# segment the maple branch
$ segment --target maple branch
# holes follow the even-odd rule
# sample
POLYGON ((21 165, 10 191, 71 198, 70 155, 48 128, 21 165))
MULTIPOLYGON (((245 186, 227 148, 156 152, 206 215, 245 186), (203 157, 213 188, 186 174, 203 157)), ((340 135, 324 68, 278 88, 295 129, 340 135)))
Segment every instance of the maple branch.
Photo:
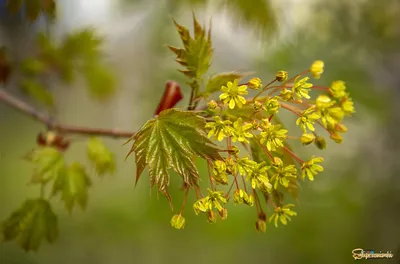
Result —
POLYGON ((128 138, 132 137, 136 133, 127 131, 121 131, 112 129, 92 128, 73 126, 61 124, 56 123, 52 117, 45 113, 41 113, 33 107, 14 96, 10 94, 6 91, 4 89, 0 89, 0 100, 11 107, 36 120, 46 125, 49 129, 53 129, 63 133, 76 134, 98 136, 104 136, 116 138, 128 138))

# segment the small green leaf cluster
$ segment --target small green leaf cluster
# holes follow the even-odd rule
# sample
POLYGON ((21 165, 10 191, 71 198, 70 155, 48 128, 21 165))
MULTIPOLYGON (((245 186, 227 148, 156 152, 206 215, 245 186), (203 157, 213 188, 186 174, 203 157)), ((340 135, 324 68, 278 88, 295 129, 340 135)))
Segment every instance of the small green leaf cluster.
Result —
POLYGON ((19 63, 19 70, 23 76, 20 85, 21 90, 37 101, 49 107, 54 107, 54 99, 51 90, 48 86, 48 80, 55 77, 63 83, 69 85, 75 80, 77 74, 82 74, 87 83, 87 87, 91 94, 97 98, 106 98, 114 93, 116 82, 112 73, 106 65, 100 48, 103 42, 103 40, 95 34, 94 30, 90 29, 85 29, 67 34, 59 43, 53 41, 50 37, 43 33, 39 33, 37 37, 38 50, 35 56, 26 58, 19 63))
MULTIPOLYGON (((20 208, 12 213, 7 219, 2 222, 1 229, 1 233, 4 241, 16 240, 25 251, 38 249, 43 239, 45 239, 50 243, 54 242, 58 235, 58 230, 57 217, 51 207, 50 200, 58 196, 64 204, 67 211, 71 213, 74 207, 79 206, 83 211, 86 207, 88 202, 88 192, 92 182, 83 164, 77 161, 69 163, 66 160, 65 154, 62 150, 50 145, 44 145, 36 148, 26 155, 25 159, 31 163, 34 167, 34 172, 30 180, 30 185, 40 185, 40 197, 36 199, 27 199, 20 208), (48 194, 45 192, 49 188, 48 194)), ((87 148, 87 153, 90 164, 94 167, 100 177, 108 172, 112 173, 115 168, 115 164, 114 155, 108 150, 100 139, 92 138, 88 141, 87 148)), ((48 133, 48 138, 54 138, 54 131, 48 133)))

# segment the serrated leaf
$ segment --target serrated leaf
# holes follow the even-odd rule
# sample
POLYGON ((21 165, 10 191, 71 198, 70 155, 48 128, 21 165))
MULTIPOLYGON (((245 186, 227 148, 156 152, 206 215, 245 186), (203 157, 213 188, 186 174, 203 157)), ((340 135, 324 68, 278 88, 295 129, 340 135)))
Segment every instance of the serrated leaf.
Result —
POLYGON ((107 173, 113 173, 115 170, 115 159, 114 154, 110 151, 106 147, 101 139, 92 137, 93 138, 90 138, 87 144, 87 154, 89 159, 93 164, 95 166, 98 176, 102 176, 107 173))
POLYGON ((56 149, 51 147, 45 147, 39 148, 34 150, 26 157, 28 161, 32 162, 35 166, 33 175, 31 179, 31 183, 46 183, 51 180, 57 177, 60 172, 61 174, 64 167, 64 158, 63 154, 56 149))
POLYGON ((58 224, 57 217, 54 213, 48 201, 43 199, 27 199, 19 209, 15 211, 2 223, 1 227, 3 239, 5 241, 9 241, 16 240, 21 247, 26 251, 32 250, 36 251, 39 247, 43 239, 46 239, 49 243, 53 243, 58 236, 58 224))
POLYGON ((58 175, 54 182, 52 193, 53 196, 61 193, 61 199, 65 204, 66 209, 71 212, 75 204, 78 204, 83 211, 86 208, 88 199, 88 189, 91 185, 91 182, 83 167, 80 163, 76 162, 67 167, 60 173, 58 175))
POLYGON ((41 83, 34 79, 25 79, 20 83, 21 87, 22 91, 23 91, 31 97, 39 102, 44 104, 48 106, 53 106, 54 104, 53 97, 52 95, 41 83))
POLYGON ((206 33, 204 28, 200 25, 193 13, 194 33, 194 37, 191 36, 189 30, 185 27, 179 24, 174 20, 175 25, 183 44, 183 49, 175 47, 169 46, 170 50, 175 53, 176 57, 176 61, 186 69, 183 70, 178 70, 190 79, 199 79, 207 72, 209 68, 211 63, 211 59, 213 51, 211 44, 211 39, 206 33))
POLYGON ((241 79, 246 75, 236 72, 224 72, 226 73, 221 73, 213 76, 213 77, 208 80, 206 87, 206 93, 209 94, 219 91, 220 91, 221 87, 225 85, 229 82, 233 82, 236 79, 241 79))
POLYGON ((110 70, 103 65, 97 64, 86 65, 83 69, 83 74, 86 80, 88 88, 92 95, 100 99, 108 97, 114 93, 115 91, 116 82, 115 78, 110 70))
POLYGON ((168 170, 172 169, 182 176, 185 183, 191 186, 196 186, 198 183, 198 172, 193 161, 196 156, 211 160, 221 159, 218 148, 207 138, 205 128, 205 119, 192 112, 173 109, 168 109, 160 113, 158 117, 147 122, 129 141, 134 140, 133 146, 127 156, 134 152, 138 173, 136 177, 136 182, 146 166, 148 169, 152 187, 155 183, 160 191, 168 196, 168 187, 170 180, 170 176, 168 170))

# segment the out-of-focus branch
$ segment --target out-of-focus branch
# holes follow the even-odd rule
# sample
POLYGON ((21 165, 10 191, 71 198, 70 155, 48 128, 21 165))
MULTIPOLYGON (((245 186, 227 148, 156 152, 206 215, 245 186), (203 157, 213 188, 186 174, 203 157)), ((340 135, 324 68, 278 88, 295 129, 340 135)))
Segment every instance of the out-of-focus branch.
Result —
POLYGON ((0 101, 30 117, 46 125, 49 129, 53 129, 58 131, 62 133, 75 134, 87 135, 98 136, 103 136, 117 138, 128 138, 132 137, 136 133, 127 131, 122 131, 111 129, 93 128, 73 126, 61 124, 56 123, 52 117, 47 114, 41 113, 33 107, 25 102, 14 96, 10 94, 6 91, 4 89, 0 89, 0 101))

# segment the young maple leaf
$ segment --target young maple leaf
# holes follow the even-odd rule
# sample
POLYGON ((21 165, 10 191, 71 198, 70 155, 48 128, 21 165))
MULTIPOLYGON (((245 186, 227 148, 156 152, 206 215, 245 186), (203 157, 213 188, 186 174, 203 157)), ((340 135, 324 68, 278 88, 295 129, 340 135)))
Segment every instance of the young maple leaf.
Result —
POLYGON ((219 150, 207 137, 205 129, 205 120, 195 113, 187 111, 182 111, 174 109, 168 109, 160 113, 159 116, 147 122, 129 141, 134 141, 133 145, 127 156, 134 152, 137 169, 136 183, 146 166, 149 171, 151 186, 156 184, 160 192, 169 197, 167 188, 170 182, 170 176, 168 170, 172 169, 182 176, 185 183, 190 186, 197 186, 199 175, 194 163, 194 157, 200 157, 210 160, 216 160, 220 159, 219 150))

